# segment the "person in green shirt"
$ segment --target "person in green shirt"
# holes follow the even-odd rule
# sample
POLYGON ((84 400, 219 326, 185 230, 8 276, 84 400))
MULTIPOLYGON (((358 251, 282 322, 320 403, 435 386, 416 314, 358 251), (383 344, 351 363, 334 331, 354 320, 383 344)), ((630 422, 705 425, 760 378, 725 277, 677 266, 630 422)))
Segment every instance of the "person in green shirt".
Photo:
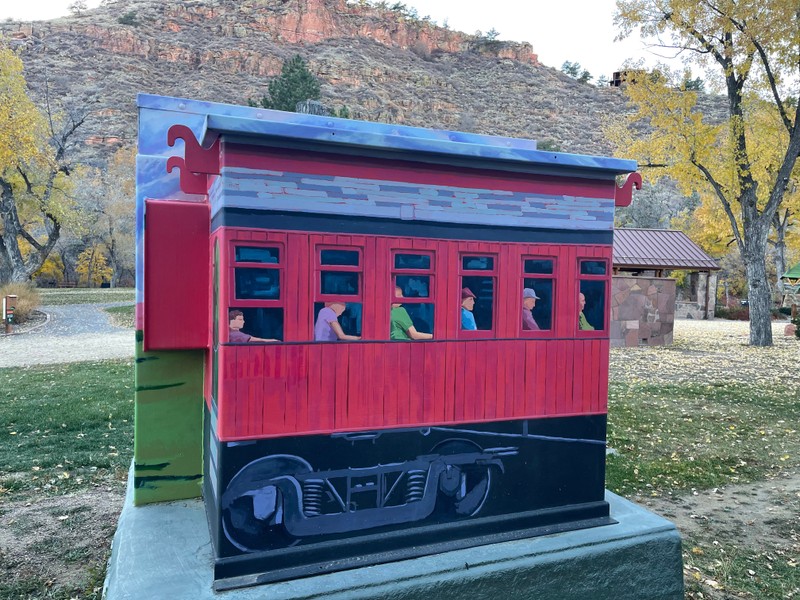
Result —
MULTIPOLYGON (((432 334, 417 331, 410 316, 401 303, 392 303, 390 322, 390 339, 395 341, 416 340, 429 340, 433 338, 432 334)), ((395 298, 403 298, 403 292, 401 287, 395 286, 395 298)))
POLYGON ((579 315, 579 330, 595 330, 595 328, 589 323, 584 314, 583 310, 585 306, 586 302, 585 296, 583 293, 579 293, 579 306, 580 310, 579 315))

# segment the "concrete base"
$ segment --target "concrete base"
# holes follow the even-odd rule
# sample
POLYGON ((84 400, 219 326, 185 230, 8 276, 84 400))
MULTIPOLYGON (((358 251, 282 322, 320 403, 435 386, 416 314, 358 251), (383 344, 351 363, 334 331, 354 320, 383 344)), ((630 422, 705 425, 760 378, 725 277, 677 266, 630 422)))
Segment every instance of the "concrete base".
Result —
POLYGON ((130 484, 114 542, 103 594, 109 600, 147 599, 194 600, 214 600, 384 599, 403 600, 436 598, 440 600, 486 599, 621 600, 684 599, 680 536, 672 523, 614 494, 606 492, 612 515, 618 524, 496 544, 290 581, 222 592, 212 591, 212 551, 203 504, 199 499, 134 507, 130 484))

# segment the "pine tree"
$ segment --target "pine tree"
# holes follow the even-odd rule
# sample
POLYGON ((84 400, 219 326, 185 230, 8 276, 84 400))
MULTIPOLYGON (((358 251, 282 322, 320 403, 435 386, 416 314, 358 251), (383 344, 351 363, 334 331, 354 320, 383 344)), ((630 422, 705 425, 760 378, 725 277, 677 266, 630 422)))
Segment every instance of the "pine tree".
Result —
POLYGON ((271 81, 268 86, 268 96, 263 96, 259 102, 248 101, 252 105, 271 109, 295 112, 298 103, 307 100, 318 100, 320 96, 320 84, 314 75, 310 72, 306 63, 300 55, 296 55, 283 63, 280 75, 271 81))

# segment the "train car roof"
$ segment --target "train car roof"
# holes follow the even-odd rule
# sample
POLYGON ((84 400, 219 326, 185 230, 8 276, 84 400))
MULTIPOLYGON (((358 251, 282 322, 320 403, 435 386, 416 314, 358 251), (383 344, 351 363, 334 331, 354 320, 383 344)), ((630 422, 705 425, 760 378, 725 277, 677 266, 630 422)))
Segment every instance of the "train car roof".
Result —
POLYGON ((185 115, 182 120, 195 122, 194 133, 203 145, 209 145, 221 134, 225 140, 272 146, 446 164, 467 168, 486 168, 557 175, 605 179, 636 171, 637 165, 635 160, 537 150, 535 140, 477 134, 296 113, 146 94, 139 94, 137 100, 139 109, 174 112, 185 115))

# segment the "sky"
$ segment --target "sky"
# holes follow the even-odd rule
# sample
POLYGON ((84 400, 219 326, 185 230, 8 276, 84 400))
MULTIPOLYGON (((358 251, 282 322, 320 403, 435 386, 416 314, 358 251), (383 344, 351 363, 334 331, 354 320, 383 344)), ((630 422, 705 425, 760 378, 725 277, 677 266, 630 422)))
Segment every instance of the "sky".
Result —
MULTIPOLYGON (((485 33, 493 28, 498 32, 500 40, 530 42, 541 63, 559 69, 565 61, 577 62, 594 76, 609 77, 622 66, 626 59, 644 59, 649 66, 663 59, 646 48, 637 35, 623 42, 613 42, 617 32, 613 24, 614 0, 401 0, 408 6, 416 8, 421 18, 428 15, 441 25, 446 21, 451 29, 472 33, 479 30, 485 33)), ((68 6, 75 0, 30 0, 24 1, 2 0, 0 4, 0 21, 10 17, 27 20, 48 19, 68 14, 68 6)), ((99 4, 99 0, 86 0, 90 8, 99 4)))

